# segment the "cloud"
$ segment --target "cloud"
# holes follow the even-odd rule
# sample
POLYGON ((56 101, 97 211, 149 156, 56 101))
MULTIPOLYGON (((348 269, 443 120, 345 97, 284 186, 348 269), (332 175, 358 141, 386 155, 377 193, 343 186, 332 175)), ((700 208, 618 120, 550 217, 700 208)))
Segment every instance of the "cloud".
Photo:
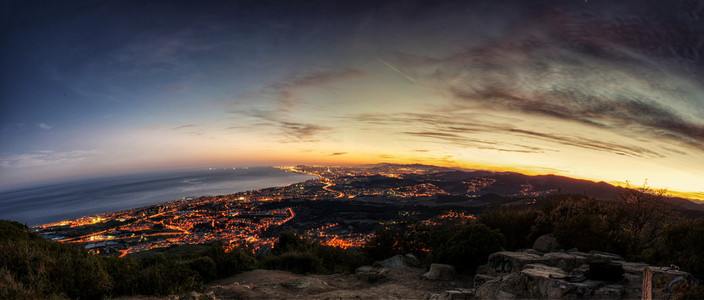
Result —
MULTIPOLYGON (((636 138, 667 140, 704 150, 704 107, 700 105, 704 94, 704 85, 700 79, 704 74, 704 26, 690 15, 682 1, 670 5, 650 0, 641 5, 631 1, 626 4, 632 11, 612 14, 614 6, 592 6, 594 13, 573 6, 557 4, 553 1, 536 1, 533 5, 512 7, 522 13, 508 24, 504 18, 476 17, 486 20, 492 38, 468 38, 464 49, 452 53, 415 55, 398 51, 393 59, 395 68, 412 77, 417 84, 446 96, 453 102, 444 112, 450 114, 454 111, 478 109, 520 113, 526 116, 548 117, 572 123, 578 123, 636 138)), ((638 149, 623 149, 627 155, 644 154, 638 149)), ((598 148, 591 143, 576 143, 588 148, 598 148)), ((383 124, 387 120, 374 120, 383 124)))
POLYGON ((37 151, 33 153, 17 154, 10 154, 0 155, 0 167, 7 168, 20 168, 42 166, 58 164, 65 164, 77 162, 85 159, 95 154, 95 151, 82 150, 78 150, 63 152, 56 152, 46 150, 42 151, 37 151))
POLYGON ((335 156, 344 155, 348 153, 349 152, 335 152, 329 155, 330 156, 335 156))
POLYGON ((177 130, 187 128, 191 128, 196 127, 196 125, 190 124, 187 124, 179 126, 172 128, 175 130, 177 130))
POLYGON ((299 104, 307 101, 300 97, 300 93, 306 89, 319 88, 331 85, 335 83, 362 77, 366 76, 366 73, 356 69, 345 69, 336 71, 329 70, 308 72, 304 74, 299 74, 265 86, 258 92, 246 94, 239 97, 248 98, 254 98, 258 100, 266 99, 273 100, 277 107, 273 112, 276 113, 290 113, 293 108, 299 104))
POLYGON ((25 129, 27 127, 25 123, 13 123, 5 125, 1 127, 0 128, 0 132, 8 132, 12 131, 25 129))
POLYGON ((313 142, 318 141, 317 136, 320 133, 332 130, 332 128, 324 126, 306 123, 292 122, 288 122, 280 121, 277 125, 287 136, 295 139, 295 141, 308 142, 313 142))
MULTIPOLYGON (((538 141, 539 140, 567 146, 634 157, 659 158, 666 157, 661 152, 624 142, 598 140, 581 136, 571 136, 569 132, 558 134, 521 129, 511 124, 498 121, 494 122, 479 119, 474 120, 461 113, 439 113, 411 114, 407 113, 393 114, 365 114, 342 117, 343 119, 370 124, 376 127, 381 123, 391 128, 414 128, 418 130, 410 131, 399 131, 400 134, 428 140, 435 142, 439 141, 464 147, 505 152, 534 153, 555 152, 560 150, 553 149, 538 141), (510 142, 500 139, 491 140, 473 137, 485 135, 510 137, 510 142), (532 144, 513 142, 523 140, 528 137, 532 144)), ((670 152, 683 153, 672 149, 663 149, 670 152)))
POLYGON ((46 125, 48 124, 41 122, 43 123, 38 123, 37 126, 42 129, 47 130, 49 130, 53 128, 52 126, 46 125))

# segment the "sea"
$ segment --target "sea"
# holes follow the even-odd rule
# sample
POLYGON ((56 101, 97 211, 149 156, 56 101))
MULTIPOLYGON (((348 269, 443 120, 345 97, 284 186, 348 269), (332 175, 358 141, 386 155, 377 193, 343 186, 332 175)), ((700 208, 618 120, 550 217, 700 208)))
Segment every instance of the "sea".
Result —
POLYGON ((13 220, 30 226, 34 226, 109 212, 117 211, 158 204, 180 199, 210 195, 222 195, 279 186, 283 186, 318 178, 314 176, 290 172, 271 167, 210 169, 194 171, 164 172, 108 177, 6 191, 0 192, 0 219, 13 220))

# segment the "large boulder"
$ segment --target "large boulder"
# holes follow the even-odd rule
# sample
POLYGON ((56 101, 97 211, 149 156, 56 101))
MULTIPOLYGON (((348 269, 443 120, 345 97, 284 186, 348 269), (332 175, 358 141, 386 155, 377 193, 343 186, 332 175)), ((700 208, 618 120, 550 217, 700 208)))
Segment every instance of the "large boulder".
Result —
POLYGON ((496 277, 494 276, 483 274, 477 274, 474 276, 473 287, 476 288, 489 281, 496 279, 496 277))
POLYGON ((509 273, 518 272, 524 269, 525 265, 538 263, 545 264, 547 260, 541 256, 524 252, 518 252, 502 251, 491 254, 488 259, 487 274, 494 276, 501 276, 509 273))
POLYGON ((429 271, 423 274, 422 277, 429 280, 444 280, 449 281, 454 279, 455 271, 454 267, 452 265, 442 264, 431 264, 429 271))
POLYGON ((404 262, 405 262, 407 266, 415 267, 419 267, 421 263, 420 262, 415 256, 415 255, 409 253, 404 256, 404 262))
POLYGON ((406 265, 405 260, 404 262, 404 257, 400 255, 396 255, 394 256, 386 259, 381 262, 381 266, 388 268, 396 268, 405 267, 406 265))
POLYGON ((363 266, 356 269, 355 274, 357 278, 363 281, 370 282, 376 282, 387 278, 388 270, 387 268, 379 267, 380 268, 369 266, 363 266))
POLYGON ((545 260, 545 264, 550 266, 557 267, 564 270, 569 272, 579 267, 584 264, 588 263, 588 259, 586 257, 569 253, 555 252, 550 253, 546 253, 543 257, 545 260))
POLYGON ((585 281, 580 283, 570 282, 564 279, 569 276, 561 269, 540 264, 528 264, 524 270, 506 275, 486 282, 476 288, 475 295, 475 299, 519 299, 530 298, 555 299, 567 297, 582 298, 587 297, 593 293, 599 286, 599 282, 589 281, 585 281))
POLYGON ((557 240, 553 234, 547 234, 539 237, 537 239, 534 243, 532 249, 542 252, 547 252, 556 251, 561 248, 557 240))

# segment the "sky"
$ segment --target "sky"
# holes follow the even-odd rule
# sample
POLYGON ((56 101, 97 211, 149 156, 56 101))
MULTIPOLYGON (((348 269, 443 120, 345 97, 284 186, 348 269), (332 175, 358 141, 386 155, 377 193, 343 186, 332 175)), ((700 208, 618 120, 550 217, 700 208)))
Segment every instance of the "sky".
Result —
POLYGON ((299 164, 421 163, 533 174, 553 174, 613 183, 646 184, 693 198, 704 199, 704 2, 695 0, 649 1, 574 0, 498 1, 0 1, 1 20, 0 75, 0 189, 74 178, 163 169, 221 166, 299 164))

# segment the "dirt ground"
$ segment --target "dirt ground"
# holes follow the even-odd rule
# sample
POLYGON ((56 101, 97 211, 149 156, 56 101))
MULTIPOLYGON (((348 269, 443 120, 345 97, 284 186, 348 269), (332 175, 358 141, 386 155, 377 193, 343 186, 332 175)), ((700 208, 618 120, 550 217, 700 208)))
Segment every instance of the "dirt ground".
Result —
POLYGON ((421 274, 426 270, 415 268, 390 268, 387 279, 376 283, 370 283, 358 280, 354 274, 310 275, 305 276, 282 271, 266 270, 254 270, 211 283, 209 287, 218 299, 428 299, 432 294, 455 288, 470 288, 472 284, 471 277, 458 276, 454 281, 433 281, 421 279, 421 274), (299 289, 285 286, 287 282, 292 282, 301 277, 317 278, 328 284, 299 289))
MULTIPOLYGON (((242 273, 234 276, 209 283, 207 290, 200 295, 206 295, 211 292, 218 299, 354 299, 428 299, 431 295, 458 288, 471 288, 473 279, 469 276, 458 276, 452 281, 434 281, 422 279, 420 275, 427 270, 416 268, 402 267, 404 268, 390 268, 387 279, 372 283, 360 280, 353 274, 309 275, 301 275, 283 271, 259 269, 242 273), (315 284, 302 288, 291 287, 291 283, 301 278, 312 278, 322 280, 323 282, 312 280, 315 284)), ((165 297, 149 297, 139 296, 117 298, 124 300, 159 300, 192 299, 188 294, 165 297)))

